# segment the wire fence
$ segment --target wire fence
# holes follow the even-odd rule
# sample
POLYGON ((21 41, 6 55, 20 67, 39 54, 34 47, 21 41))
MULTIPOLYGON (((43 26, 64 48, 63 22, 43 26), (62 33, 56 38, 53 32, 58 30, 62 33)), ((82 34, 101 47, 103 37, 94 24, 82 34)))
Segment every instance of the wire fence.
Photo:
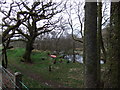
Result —
POLYGON ((29 88, 22 82, 17 80, 16 82, 16 76, 6 69, 0 65, 0 72, 2 76, 2 79, 0 79, 0 84, 1 82, 2 86, 0 86, 0 90, 3 89, 16 88, 17 90, 21 90, 21 88, 24 88, 24 89, 29 90, 29 88), (20 86, 19 87, 17 83, 21 84, 21 87, 20 86))

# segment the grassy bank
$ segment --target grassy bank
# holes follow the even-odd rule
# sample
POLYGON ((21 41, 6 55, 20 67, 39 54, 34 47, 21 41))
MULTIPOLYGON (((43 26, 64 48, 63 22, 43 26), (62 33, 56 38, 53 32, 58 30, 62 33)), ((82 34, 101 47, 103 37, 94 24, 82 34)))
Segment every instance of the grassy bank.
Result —
POLYGON ((28 64, 20 61, 24 52, 24 49, 22 48, 18 48, 14 49, 8 50, 8 55, 9 63, 8 67, 14 72, 18 71, 22 72, 23 76, 23 82, 30 88, 44 88, 49 87, 54 88, 54 86, 58 86, 63 87, 61 86, 76 88, 82 88, 83 86, 83 65, 79 63, 71 63, 73 62, 67 63, 67 60, 63 60, 62 63, 60 63, 61 59, 59 58, 57 58, 57 62, 58 63, 54 64, 53 63, 54 60, 47 55, 48 52, 42 51, 33 51, 31 56, 33 63, 34 64, 28 64), (50 72, 48 68, 50 64, 52 67, 52 71, 50 72))

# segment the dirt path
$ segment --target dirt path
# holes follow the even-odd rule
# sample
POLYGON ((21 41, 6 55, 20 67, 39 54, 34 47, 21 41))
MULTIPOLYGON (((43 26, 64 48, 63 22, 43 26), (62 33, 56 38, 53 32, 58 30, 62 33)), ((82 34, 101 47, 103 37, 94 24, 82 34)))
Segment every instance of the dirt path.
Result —
POLYGON ((46 78, 40 75, 41 74, 34 73, 27 69, 25 70, 24 68, 24 70, 19 67, 15 65, 13 65, 17 68, 15 69, 22 71, 20 72, 25 74, 24 75, 28 76, 33 79, 39 82, 44 85, 46 85, 52 88, 69 88, 71 87, 67 87, 62 84, 60 84, 60 83, 49 80, 45 79, 46 78))

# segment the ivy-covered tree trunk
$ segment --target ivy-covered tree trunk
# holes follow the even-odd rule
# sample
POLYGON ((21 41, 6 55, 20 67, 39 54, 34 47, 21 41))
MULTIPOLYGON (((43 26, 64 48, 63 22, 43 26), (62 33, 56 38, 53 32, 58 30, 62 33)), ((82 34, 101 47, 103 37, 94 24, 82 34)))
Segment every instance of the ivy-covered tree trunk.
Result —
POLYGON ((107 62, 108 66, 108 70, 109 70, 107 74, 108 74, 108 80, 106 82, 106 87, 111 88, 120 88, 120 2, 112 2, 111 5, 111 16, 110 25, 109 38, 109 42, 108 57, 108 64, 107 62))
POLYGON ((85 46, 84 50, 85 48, 85 88, 97 88, 98 84, 97 75, 98 71, 97 70, 97 59, 98 61, 97 57, 98 59, 97 52, 97 2, 86 2, 85 5, 85 38, 84 40, 85 46))

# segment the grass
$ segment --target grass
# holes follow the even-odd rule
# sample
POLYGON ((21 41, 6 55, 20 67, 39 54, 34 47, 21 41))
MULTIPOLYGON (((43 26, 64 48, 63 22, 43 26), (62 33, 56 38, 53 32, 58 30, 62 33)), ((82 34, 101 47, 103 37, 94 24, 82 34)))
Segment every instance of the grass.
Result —
POLYGON ((58 63, 54 64, 53 63, 54 60, 50 58, 47 54, 49 52, 42 51, 38 51, 40 52, 36 51, 32 52, 31 59, 32 57, 33 64, 29 64, 21 62, 20 61, 25 50, 22 48, 18 48, 14 49, 8 50, 8 55, 9 63, 8 67, 9 65, 9 67, 13 72, 17 71, 24 72, 23 73, 23 82, 30 88, 47 88, 49 87, 54 88, 41 82, 40 83, 38 78, 38 80, 34 80, 36 79, 30 77, 29 74, 31 75, 42 76, 43 79, 47 81, 47 80, 50 81, 58 83, 68 87, 77 88, 82 88, 83 86, 83 65, 79 63, 75 63, 69 62, 71 63, 66 63, 67 61, 65 60, 64 59, 62 63, 58 62, 61 60, 58 58, 57 57, 57 62, 58 63), (52 66, 52 70, 50 73, 48 68, 49 67, 50 64, 52 66), (43 57, 46 60, 42 60, 43 57), (25 72, 22 71, 27 71, 25 72))

